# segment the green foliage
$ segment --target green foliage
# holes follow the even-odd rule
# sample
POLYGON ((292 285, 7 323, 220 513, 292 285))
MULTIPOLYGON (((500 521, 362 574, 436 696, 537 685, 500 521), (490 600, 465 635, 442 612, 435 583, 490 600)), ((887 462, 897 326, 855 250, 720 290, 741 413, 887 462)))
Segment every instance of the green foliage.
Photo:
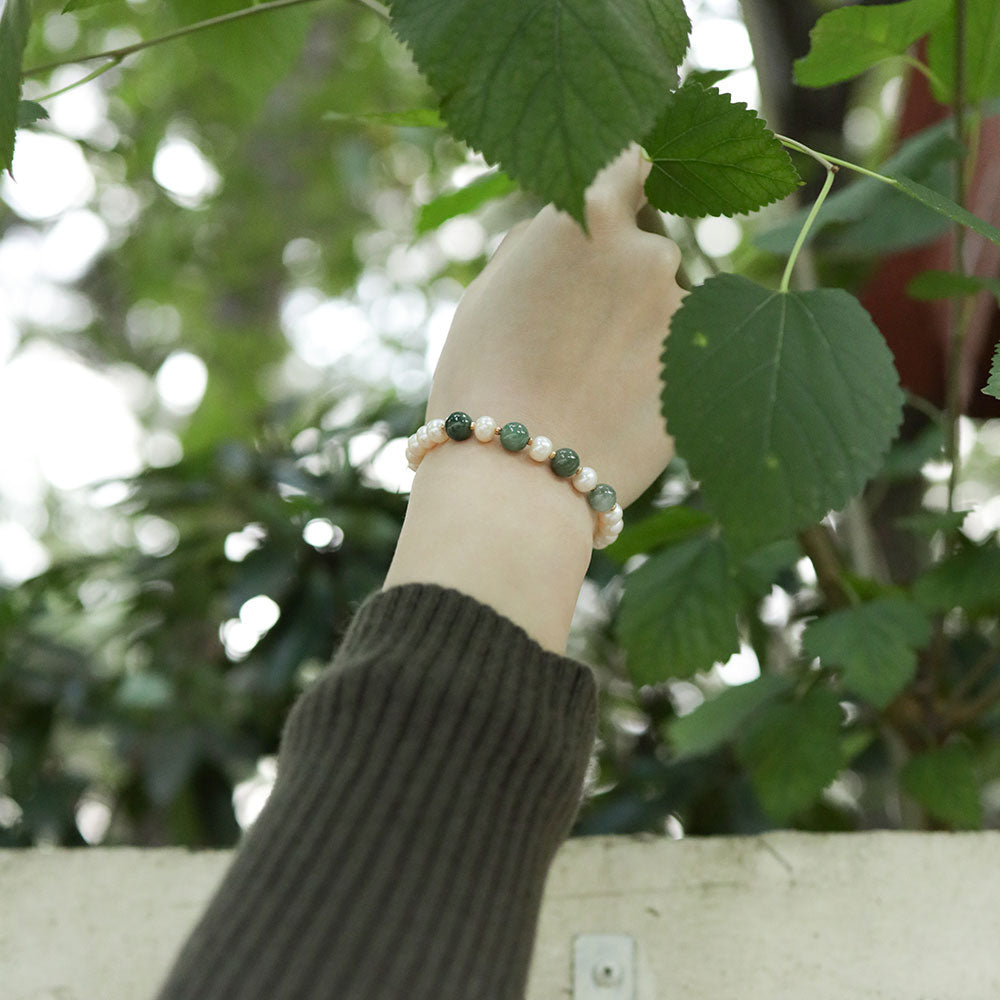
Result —
POLYGON ((829 11, 820 18, 810 33, 810 50, 807 56, 797 60, 794 65, 795 81, 802 86, 824 87, 855 77, 883 59, 904 54, 911 45, 945 19, 952 9, 952 0, 904 0, 878 6, 847 6, 829 11))
POLYGON ((737 738, 755 712, 789 692, 790 678, 772 675, 764 675, 751 682, 728 688, 690 713, 671 722, 667 729, 668 739, 677 753, 683 756, 695 756, 713 751, 737 738))
POLYGON ((891 179, 897 188, 924 205, 943 216, 970 229, 994 243, 1000 246, 1000 230, 963 208, 933 189, 898 173, 892 175, 891 179))
POLYGON ((435 229, 449 219, 472 212, 491 200, 500 198, 516 190, 516 184, 502 172, 496 171, 479 177, 461 189, 440 196, 422 206, 417 219, 415 230, 417 235, 422 235, 435 229))
POLYGON ((917 653, 930 639, 931 623, 918 607, 901 597, 887 597, 836 611, 809 624, 803 636, 803 649, 806 654, 820 658, 824 666, 843 667, 845 689, 859 695, 879 709, 884 709, 913 678, 917 663, 917 653))
POLYGON ((659 510, 635 524, 629 522, 625 530, 608 554, 623 565, 633 555, 650 552, 706 531, 713 523, 713 518, 705 512, 683 505, 677 505, 659 510))
POLYGON ((1000 399, 1000 344, 998 344, 994 352, 991 369, 990 376, 984 391, 996 398, 1000 399))
POLYGON ((642 143, 654 163, 645 186, 649 201, 660 210, 690 217, 731 215, 753 211, 791 193, 802 182, 783 147, 755 113, 716 90, 689 82, 671 95, 655 127, 642 143))
MULTIPOLYGON (((152 47, 86 86, 108 95, 106 129, 77 142, 96 188, 83 209, 101 217, 112 236, 79 280, 62 282, 84 319, 66 329, 22 322, 25 347, 48 340, 123 384, 145 436, 169 437, 181 454, 124 481, 125 499, 109 508, 53 491, 34 518, 54 565, 17 588, 0 588, 0 797, 24 811, 17 824, 0 827, 0 844, 84 843, 76 814, 82 795, 98 796, 114 810, 106 843, 232 845, 238 835, 232 792, 275 747, 288 706, 330 658, 357 603, 381 584, 403 519, 405 498, 378 485, 373 459, 347 460, 373 431, 398 445, 421 422, 424 402, 408 381, 424 364, 426 316, 443 314, 483 262, 448 258, 432 228, 471 211, 491 241, 524 213, 514 184, 582 216, 583 192, 593 173, 629 141, 644 140, 657 162, 648 187, 654 204, 683 215, 747 213, 792 191, 799 181, 782 148, 756 115, 710 87, 731 71, 694 68, 674 91, 690 28, 680 0, 633 4, 546 1, 531 8, 473 0, 397 0, 391 13, 398 36, 360 4, 317 4, 258 15, 152 47), (328 365, 303 357, 289 319, 305 301, 334 306, 333 316, 363 317, 394 356, 378 377, 349 352, 328 365), (153 160, 177 136, 196 146, 224 180, 218 192, 189 206, 160 186, 153 160), (172 351, 196 353, 210 370, 205 397, 192 415, 166 412, 153 379, 172 351), (224 641, 248 600, 267 595, 281 614, 247 653, 224 641), (501 168, 454 192, 449 178, 470 157, 464 139, 501 168), (336 542, 314 546, 302 534, 315 519, 336 525, 336 542), (140 541, 151 524, 177 540, 151 554, 140 541), (400 302, 425 319, 399 325, 400 302), (232 556, 233 536, 253 550, 232 556)), ((876 258, 939 237, 956 220, 995 240, 997 231, 951 203, 955 160, 971 171, 978 120, 996 111, 995 5, 970 0, 964 143, 950 118, 910 139, 871 177, 840 177, 807 239, 821 288, 774 293, 784 264, 750 247, 790 254, 811 206, 757 240, 757 220, 739 220, 745 240, 731 258, 757 281, 725 274, 696 285, 711 268, 685 224, 666 219, 695 284, 666 339, 664 409, 680 455, 632 506, 620 541, 591 560, 589 613, 577 637, 603 678, 599 793, 584 805, 578 832, 660 831, 672 815, 692 834, 760 832, 773 826, 844 830, 891 824, 901 787, 921 806, 913 825, 995 826, 999 813, 977 789, 995 777, 1000 705, 1000 546, 990 532, 960 498, 1000 493, 993 445, 961 459, 957 497, 942 511, 939 472, 950 425, 936 402, 913 399, 901 440, 892 445, 901 399, 884 344, 854 298, 876 258), (729 686, 753 651, 761 670, 755 681, 729 686), (833 798, 822 791, 843 766, 852 770, 833 798), (875 479, 842 515, 817 521, 875 479)), ((952 87, 953 20, 943 3, 908 2, 843 8, 822 16, 799 72, 836 75, 905 49, 918 24, 930 23, 930 70, 952 87)), ((140 4, 36 0, 24 60, 34 66, 70 58, 59 33, 79 32, 71 53, 100 52, 112 37, 151 39, 221 12, 248 10, 235 1, 140 4)), ((18 101, 6 50, 0 72, 0 120, 39 121, 47 102, 18 101)), ((972 295, 991 279, 931 273, 910 284, 914 295, 972 295)), ((58 243, 59 219, 36 222, 6 211, 0 230, 58 243)), ((6 26, 27 13, 27 3, 7 3, 2 45, 18 41, 6 26)), ((864 85, 851 90, 847 106, 875 108, 864 85)), ((65 85, 42 72, 29 95, 65 85)), ((987 389, 1000 398, 1000 347, 987 389)), ((834 154, 846 145, 835 129, 822 142, 834 154)))
POLYGON ((928 270, 919 274, 908 283, 907 292, 911 297, 929 300, 972 295, 984 290, 990 291, 1000 300, 1000 279, 961 274, 936 270, 928 270))
POLYGON ((395 127, 409 127, 444 128, 445 124, 437 110, 432 108, 420 108, 395 112, 357 113, 328 112, 323 115, 323 119, 359 124, 381 125, 395 127))
POLYGON ((121 4, 124 0, 69 0, 62 9, 62 13, 67 13, 72 11, 81 10, 109 3, 116 3, 121 4))
POLYGON ((964 543, 959 549, 924 572, 914 583, 913 594, 920 605, 928 610, 942 612, 961 607, 970 615, 994 615, 1000 594, 1000 548, 994 538, 988 538, 982 545, 964 543))
POLYGON ((17 119, 17 128, 24 127, 49 117, 48 113, 43 106, 34 101, 22 100, 18 102, 17 119))
POLYGON ((655 0, 639 5, 605 5, 576 0, 547 0, 529 7, 478 0, 430 6, 417 0, 396 0, 391 4, 393 29, 412 50, 417 64, 441 98, 441 113, 453 133, 530 190, 573 215, 581 224, 584 219, 583 192, 600 168, 652 126, 671 87, 677 83, 677 69, 686 51, 690 24, 681 0, 655 0))
POLYGON ((953 744, 918 754, 909 760, 903 769, 900 778, 902 788, 938 820, 958 829, 979 829, 982 825, 982 810, 972 756, 967 746, 960 744, 953 744))
POLYGON ((728 556, 723 542, 713 533, 707 532, 673 545, 655 554, 626 577, 618 624, 619 637, 627 656, 629 673, 637 685, 655 683, 669 677, 686 677, 718 660, 724 660, 739 650, 739 638, 736 627, 737 588, 730 572, 728 556))
POLYGON ((842 765, 840 734, 842 715, 836 695, 832 691, 816 687, 800 700, 777 702, 765 706, 751 718, 737 743, 739 758, 749 771, 757 796, 768 815, 778 823, 785 823, 815 801, 820 792, 835 778, 842 765))
POLYGON ((737 275, 718 275, 691 292, 674 318, 664 353, 663 411, 670 429, 713 510, 718 514, 730 536, 748 547, 789 534, 844 504, 878 469, 901 420, 902 396, 886 344, 859 303, 842 290, 775 293, 737 275))
MULTIPOLYGON (((996 57, 1000 47, 1000 7, 992 0, 965 0, 964 97, 969 103, 1000 96, 1000 60, 996 57)), ((928 47, 928 62, 937 79, 933 81, 935 96, 944 104, 952 98, 955 86, 956 19, 952 16, 943 20, 931 34, 928 47)))
MULTIPOLYGON (((253 117, 276 84, 287 75, 301 51, 313 12, 306 4, 301 7, 275 11, 255 17, 238 20, 189 36, 188 43, 197 62, 211 69, 217 99, 226 102, 234 119, 253 117)), ((246 0, 173 0, 170 7, 179 26, 214 17, 247 7, 246 0)), ((169 58, 169 54, 161 53, 162 58, 169 58)))
POLYGON ((20 113, 21 73, 22 56, 26 45, 30 21, 30 0, 7 0, 0 22, 0 171, 10 171, 14 152, 14 136, 20 113))

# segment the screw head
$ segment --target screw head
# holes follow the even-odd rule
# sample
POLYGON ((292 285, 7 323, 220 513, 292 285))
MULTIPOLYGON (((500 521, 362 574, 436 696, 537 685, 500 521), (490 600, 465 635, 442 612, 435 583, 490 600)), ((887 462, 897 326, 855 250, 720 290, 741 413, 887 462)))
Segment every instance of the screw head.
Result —
POLYGON ((593 979, 596 985, 601 986, 617 986, 622 983, 623 975, 621 967, 617 962, 606 959, 595 964, 592 973, 593 979))

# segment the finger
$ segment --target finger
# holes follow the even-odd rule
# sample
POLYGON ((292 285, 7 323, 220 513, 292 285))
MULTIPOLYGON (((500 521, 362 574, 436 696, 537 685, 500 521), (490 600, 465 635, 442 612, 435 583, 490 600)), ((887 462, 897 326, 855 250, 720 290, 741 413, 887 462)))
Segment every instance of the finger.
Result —
POLYGON ((587 190, 585 198, 588 226, 593 230, 604 231, 618 227, 635 227, 635 215, 646 202, 644 183, 653 165, 643 156, 639 146, 633 142, 614 160, 599 172, 587 190))

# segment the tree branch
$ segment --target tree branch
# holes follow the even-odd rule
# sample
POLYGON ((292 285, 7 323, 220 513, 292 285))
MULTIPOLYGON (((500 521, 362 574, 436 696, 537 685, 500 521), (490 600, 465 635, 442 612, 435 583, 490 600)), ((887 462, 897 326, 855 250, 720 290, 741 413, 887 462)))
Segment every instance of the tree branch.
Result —
MULTIPOLYGON (((115 65, 128 56, 140 51, 196 32, 260 14, 316 1, 312 0, 272 0, 264 3, 234 11, 185 26, 157 37, 114 49, 66 58, 25 70, 21 76, 30 76, 46 72, 61 66, 102 59, 111 60, 115 65)), ((361 4, 389 20, 389 10, 376 0, 355 0, 361 4)))

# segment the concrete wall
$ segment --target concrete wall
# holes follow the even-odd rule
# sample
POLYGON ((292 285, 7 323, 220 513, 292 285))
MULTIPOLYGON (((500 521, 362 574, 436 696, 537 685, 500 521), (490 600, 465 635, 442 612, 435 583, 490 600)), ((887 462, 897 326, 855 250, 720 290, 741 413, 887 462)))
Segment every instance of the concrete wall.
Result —
MULTIPOLYGON (((558 854, 547 885, 527 1000, 572 999, 574 939, 579 935, 630 935, 635 941, 636 990, 627 1000, 994 1000, 1000 999, 1000 832, 970 834, 877 833, 846 835, 771 834, 759 837, 669 841, 652 838, 600 837, 569 840, 558 854)), ((142 1000, 149 998, 228 864, 229 852, 111 849, 0 851, 0 1000, 142 1000)), ((576 997, 619 1000, 624 991, 607 985, 595 990, 592 980, 580 973, 576 997)))

